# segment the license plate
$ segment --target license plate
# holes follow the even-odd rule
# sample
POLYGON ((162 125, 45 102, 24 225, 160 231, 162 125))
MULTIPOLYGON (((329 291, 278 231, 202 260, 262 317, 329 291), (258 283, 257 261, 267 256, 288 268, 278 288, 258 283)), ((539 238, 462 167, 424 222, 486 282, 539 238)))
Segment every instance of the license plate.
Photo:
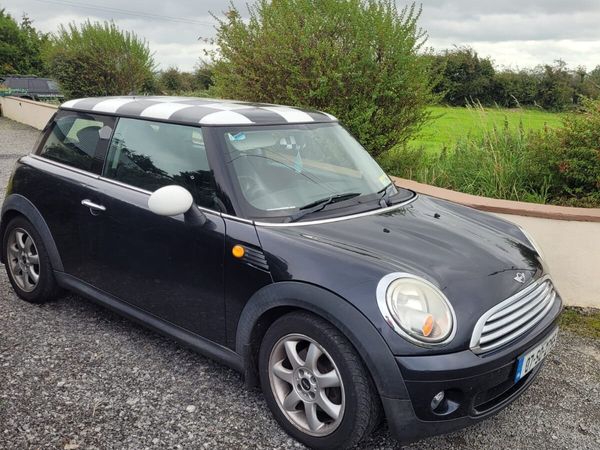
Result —
POLYGON ((515 377, 515 382, 517 382, 530 372, 538 365, 542 362, 544 358, 548 355, 557 342, 558 332, 558 327, 554 332, 541 343, 517 359, 517 369, 515 377))

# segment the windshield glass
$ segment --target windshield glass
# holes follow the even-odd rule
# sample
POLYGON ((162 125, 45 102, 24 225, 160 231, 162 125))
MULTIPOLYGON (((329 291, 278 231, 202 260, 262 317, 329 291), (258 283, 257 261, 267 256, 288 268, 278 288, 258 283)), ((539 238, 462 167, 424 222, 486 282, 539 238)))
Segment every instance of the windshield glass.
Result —
POLYGON ((224 128, 218 127, 219 136, 226 150, 226 162, 233 178, 238 184, 244 199, 251 207, 253 216, 263 217, 290 216, 300 217, 299 212, 309 209, 311 213, 329 208, 335 203, 336 207, 355 205, 367 201, 379 200, 382 195, 396 193, 395 187, 390 186, 390 179, 366 151, 343 127, 336 123, 224 128))

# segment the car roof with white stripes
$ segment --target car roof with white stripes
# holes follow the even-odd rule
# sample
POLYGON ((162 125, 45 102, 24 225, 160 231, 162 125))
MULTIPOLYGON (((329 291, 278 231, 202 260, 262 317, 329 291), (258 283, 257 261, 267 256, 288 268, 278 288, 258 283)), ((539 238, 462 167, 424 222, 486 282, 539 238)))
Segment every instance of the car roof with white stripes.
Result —
POLYGON ((200 125, 273 125, 295 123, 330 122, 338 120, 329 114, 322 112, 277 105, 192 97, 140 96, 123 96, 121 97, 101 97, 77 99, 68 101, 61 105, 61 109, 75 110, 93 113, 107 113, 119 116, 149 119, 156 119, 188 124, 200 125))

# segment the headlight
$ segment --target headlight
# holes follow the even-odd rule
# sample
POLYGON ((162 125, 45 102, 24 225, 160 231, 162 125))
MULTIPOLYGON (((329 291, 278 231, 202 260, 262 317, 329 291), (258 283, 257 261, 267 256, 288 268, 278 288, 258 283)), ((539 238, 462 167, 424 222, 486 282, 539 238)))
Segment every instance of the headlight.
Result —
POLYGON ((456 321, 453 309, 443 293, 431 283, 414 275, 403 273, 393 273, 381 278, 377 288, 377 298, 379 307, 386 321, 394 330, 407 339, 419 345, 432 346, 447 343, 455 336, 456 321))

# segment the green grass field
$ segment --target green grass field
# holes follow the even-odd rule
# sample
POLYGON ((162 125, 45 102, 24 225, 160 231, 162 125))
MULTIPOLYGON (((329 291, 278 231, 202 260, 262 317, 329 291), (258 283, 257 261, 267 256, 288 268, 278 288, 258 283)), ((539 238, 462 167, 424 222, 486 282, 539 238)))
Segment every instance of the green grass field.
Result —
POLYGON ((532 130, 541 129, 545 127, 558 127, 561 123, 561 114, 545 112, 536 110, 516 109, 461 107, 452 107, 436 106, 430 108, 434 117, 414 139, 410 141, 410 147, 424 147, 427 151, 438 152, 445 147, 451 149, 457 140, 469 137, 475 137, 481 134, 483 129, 490 129, 494 127, 503 127, 506 120, 510 128, 517 129, 521 122, 525 130, 532 129, 532 130))

